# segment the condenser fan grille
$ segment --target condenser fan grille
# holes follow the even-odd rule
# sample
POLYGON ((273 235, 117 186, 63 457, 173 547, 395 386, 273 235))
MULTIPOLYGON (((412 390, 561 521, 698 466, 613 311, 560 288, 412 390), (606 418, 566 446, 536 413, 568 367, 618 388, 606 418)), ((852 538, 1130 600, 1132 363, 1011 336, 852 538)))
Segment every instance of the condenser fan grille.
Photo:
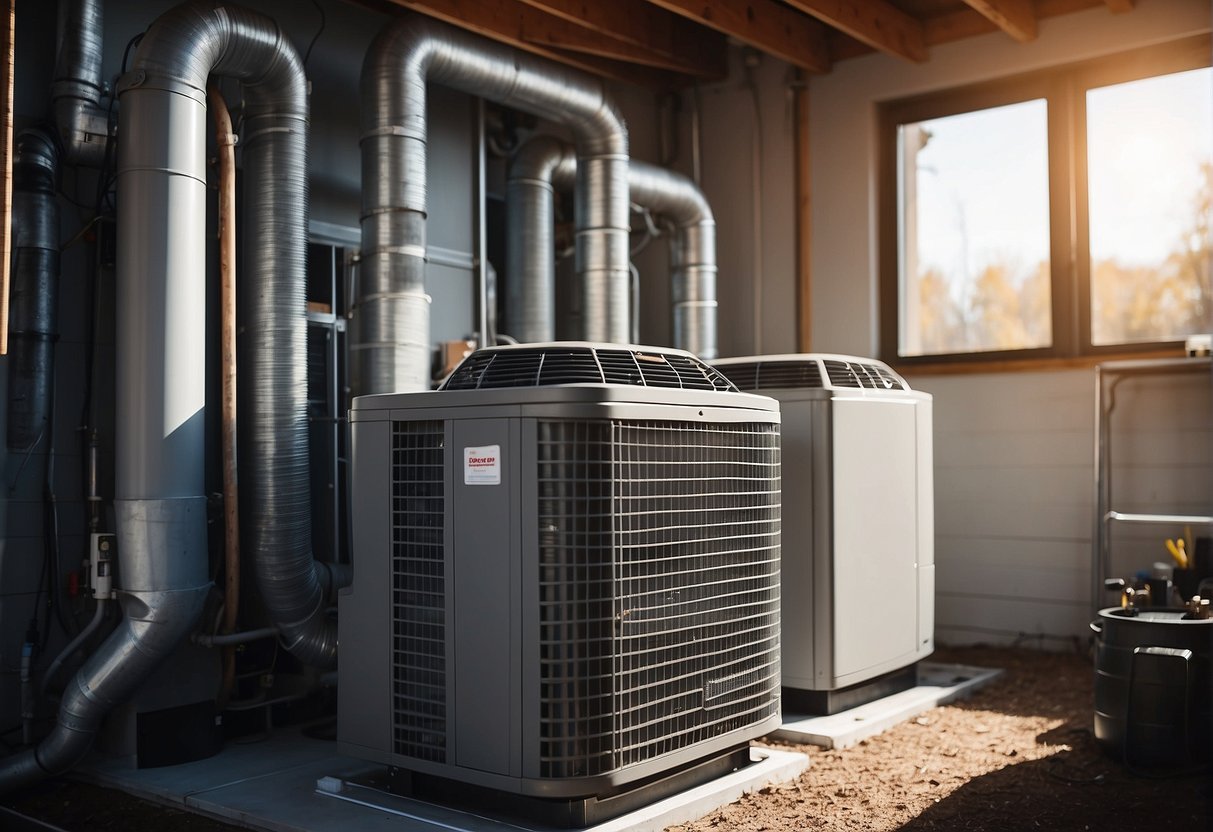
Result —
POLYGON ((717 368, 741 390, 749 391, 754 390, 784 388, 819 388, 823 387, 821 371, 818 362, 814 360, 790 362, 760 362, 729 364, 723 365, 717 368))
POLYGON ((839 388, 891 390, 907 389, 903 381, 881 363, 861 360, 846 360, 831 358, 805 357, 788 359, 783 358, 766 361, 727 362, 716 366, 740 391, 751 391, 767 389, 839 388))
POLYGON ((657 757, 768 719, 778 711, 779 501, 779 446, 777 425, 610 421, 547 421, 539 423, 540 775, 547 778, 590 776, 657 757))
POLYGON ((831 383, 835 387, 879 389, 904 389, 902 382, 881 365, 857 361, 847 361, 826 359, 823 363, 831 383))
POLYGON ((653 352, 574 346, 519 348, 478 351, 467 358, 441 386, 446 390, 464 390, 547 386, 586 383, 603 383, 664 388, 729 391, 735 390, 726 377, 710 366, 689 356, 675 353, 653 352))
POLYGON ((446 738, 445 590, 443 525, 444 495, 443 423, 439 421, 396 422, 393 429, 392 472, 392 608, 394 747, 397 754, 438 762, 445 762, 446 738))

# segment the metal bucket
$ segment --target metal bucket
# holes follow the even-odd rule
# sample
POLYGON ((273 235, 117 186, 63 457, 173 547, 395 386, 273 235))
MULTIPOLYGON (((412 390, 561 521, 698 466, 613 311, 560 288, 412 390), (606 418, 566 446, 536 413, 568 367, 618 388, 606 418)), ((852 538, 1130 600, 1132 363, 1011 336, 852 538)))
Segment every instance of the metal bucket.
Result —
POLYGON ((1096 636, 1094 735, 1104 749, 1133 767, 1149 768, 1200 765, 1210 760, 1211 702, 1213 695, 1213 619, 1186 619, 1183 609, 1149 608, 1138 611, 1118 608, 1103 609, 1090 625, 1096 636))

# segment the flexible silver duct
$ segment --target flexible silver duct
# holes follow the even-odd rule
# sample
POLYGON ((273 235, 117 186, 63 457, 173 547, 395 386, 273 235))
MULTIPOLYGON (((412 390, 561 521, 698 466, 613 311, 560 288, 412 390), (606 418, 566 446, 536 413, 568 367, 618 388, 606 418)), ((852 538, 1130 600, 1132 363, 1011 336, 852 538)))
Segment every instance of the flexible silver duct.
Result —
POLYGON ((52 86, 53 105, 64 153, 69 161, 93 167, 102 167, 109 128, 107 111, 100 106, 103 88, 102 73, 103 0, 66 0, 62 6, 63 18, 61 22, 62 33, 52 86))
POLYGON ((430 369, 429 298, 425 293, 426 221, 426 84, 433 82, 547 118, 570 128, 577 148, 579 188, 575 212, 577 231, 577 273, 583 286, 588 340, 626 342, 628 338, 628 142, 625 124, 597 79, 542 59, 535 58, 416 14, 399 18, 380 33, 369 52, 362 71, 362 259, 356 313, 354 388, 357 394, 429 389, 430 369))
MULTIPOLYGON (((542 135, 521 146, 510 163, 507 187, 507 262, 509 266, 508 333, 521 341, 551 341, 555 336, 553 289, 555 266, 552 238, 552 188, 566 191, 575 187, 577 160, 562 141, 542 135)), ((631 202, 673 221, 677 231, 669 249, 674 346, 709 360, 717 357, 716 245, 714 216, 701 190, 686 177, 633 159, 627 172, 631 202)))
POLYGON ((29 452, 42 440, 47 439, 56 340, 58 336, 58 309, 60 265, 58 200, 56 195, 59 154, 49 133, 37 128, 22 130, 16 137, 13 166, 12 217, 12 276, 10 318, 11 340, 9 349, 7 447, 13 452, 29 452))
POLYGON ((553 191, 553 175, 562 164, 570 176, 575 176, 576 160, 571 146, 555 137, 539 135, 523 144, 511 159, 508 172, 506 196, 506 333, 520 342, 549 342, 555 340, 555 273, 553 191))
POLYGON ((118 174, 119 212, 117 324, 116 513, 123 622, 76 675, 62 700, 56 728, 36 749, 6 760, 0 768, 0 791, 73 766, 87 750, 105 712, 126 698, 194 626, 208 590, 203 455, 204 388, 205 166, 206 81, 211 72, 239 78, 245 85, 246 326, 253 380, 245 409, 253 414, 246 490, 260 520, 253 547, 262 596, 289 645, 305 660, 327 664, 336 656, 336 631, 322 615, 326 598, 309 551, 304 355, 305 322, 304 283, 307 106, 305 81, 298 55, 271 20, 235 7, 202 1, 176 7, 157 19, 142 41, 131 72, 123 79, 118 174))

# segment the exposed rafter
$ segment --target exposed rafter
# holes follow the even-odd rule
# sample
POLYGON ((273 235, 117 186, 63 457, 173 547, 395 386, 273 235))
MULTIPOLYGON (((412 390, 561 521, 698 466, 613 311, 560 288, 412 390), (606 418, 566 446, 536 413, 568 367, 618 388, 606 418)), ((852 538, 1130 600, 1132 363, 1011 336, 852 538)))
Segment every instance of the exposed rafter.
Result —
POLYGON ((811 73, 830 73, 834 62, 878 51, 905 61, 927 61, 931 47, 999 31, 1022 43, 1036 39, 1040 20, 1095 9, 1119 13, 1133 11, 1134 0, 609 0, 349 0, 389 14, 411 9, 519 48, 595 74, 659 90, 723 80, 728 73, 727 41, 740 42, 811 73))
POLYGON ((694 79, 685 73, 675 73, 627 62, 627 58, 608 59, 575 51, 575 46, 583 42, 580 32, 573 32, 577 27, 567 21, 559 20, 517 0, 374 0, 365 4, 382 9, 385 5, 410 9, 495 40, 594 74, 654 89, 668 89, 687 85, 694 79))
POLYGON ((725 37, 721 34, 649 4, 646 0, 613 0, 609 3, 589 2, 582 0, 521 0, 526 4, 584 29, 595 37, 620 42, 651 54, 650 59, 637 61, 682 72, 707 79, 723 77, 727 72, 727 49, 725 37))
POLYGON ((719 0, 709 3, 692 0, 648 0, 655 5, 737 39, 753 47, 811 72, 820 73, 828 72, 831 66, 826 40, 825 27, 775 0, 719 0))
POLYGON ((928 55, 922 22, 882 0, 787 0, 788 4, 843 32, 877 50, 915 62, 927 61, 928 55))
POLYGON ((1029 42, 1035 39, 1037 34, 1036 16, 1031 0, 964 0, 968 5, 1019 42, 1029 42))

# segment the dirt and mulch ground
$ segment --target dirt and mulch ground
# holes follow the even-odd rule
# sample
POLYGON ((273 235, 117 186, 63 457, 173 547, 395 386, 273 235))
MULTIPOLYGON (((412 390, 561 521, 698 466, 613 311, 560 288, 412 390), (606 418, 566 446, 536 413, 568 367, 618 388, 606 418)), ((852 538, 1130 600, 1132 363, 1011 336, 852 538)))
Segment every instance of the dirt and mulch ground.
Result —
MULTIPOLYGON (((794 782, 761 790, 694 822, 672 828, 674 832, 817 830, 1013 832, 1020 830, 1059 830, 1192 832, 1213 830, 1213 775, 1209 772, 1164 778, 1134 775, 1098 749, 1091 734, 1093 674, 1090 659, 1084 654, 984 648, 938 650, 932 660, 1004 668, 1005 674, 968 700, 934 709, 850 749, 828 751, 810 746, 775 745, 808 753, 811 766, 794 782)), ((60 779, 3 802, 74 832, 161 832, 226 832, 234 827, 60 779)))

